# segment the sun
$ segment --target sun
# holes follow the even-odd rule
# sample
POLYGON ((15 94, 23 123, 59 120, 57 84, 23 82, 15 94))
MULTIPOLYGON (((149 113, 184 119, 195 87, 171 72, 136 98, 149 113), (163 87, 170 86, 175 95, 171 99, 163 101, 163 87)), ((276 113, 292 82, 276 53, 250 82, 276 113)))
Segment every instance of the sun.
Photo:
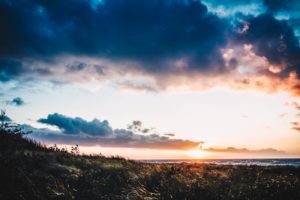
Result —
POLYGON ((194 158, 203 158, 208 155, 208 152, 200 150, 201 149, 192 149, 194 150, 187 151, 187 155, 194 158))

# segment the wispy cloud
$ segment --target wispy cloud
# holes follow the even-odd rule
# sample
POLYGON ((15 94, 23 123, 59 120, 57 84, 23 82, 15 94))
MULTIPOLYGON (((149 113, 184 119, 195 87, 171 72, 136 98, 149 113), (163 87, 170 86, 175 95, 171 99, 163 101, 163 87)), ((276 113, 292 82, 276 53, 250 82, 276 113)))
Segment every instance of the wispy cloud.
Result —
MULTIPOLYGON (((300 123, 298 121, 295 121, 290 123, 291 125, 291 129, 296 130, 294 131, 300 132, 300 123)), ((299 117, 300 115, 300 106, 297 102, 293 102, 287 105, 290 105, 295 108, 298 112, 296 116, 297 117, 299 117)))
POLYGON ((297 131, 300 132, 300 123, 298 122, 291 122, 292 128, 292 129, 297 131))

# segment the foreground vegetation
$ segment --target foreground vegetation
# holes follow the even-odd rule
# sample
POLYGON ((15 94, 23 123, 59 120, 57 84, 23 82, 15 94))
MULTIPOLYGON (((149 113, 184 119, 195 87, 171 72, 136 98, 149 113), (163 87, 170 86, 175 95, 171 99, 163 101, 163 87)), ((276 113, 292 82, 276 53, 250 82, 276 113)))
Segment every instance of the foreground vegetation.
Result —
POLYGON ((223 166, 203 164, 153 164, 139 163, 117 157, 92 156, 78 155, 76 146, 71 153, 57 148, 46 148, 17 134, 1 129, 0 134, 0 200, 27 199, 92 199, 177 199, 181 200, 188 199, 291 199, 300 199, 300 168, 292 167, 270 167, 248 166, 223 166))

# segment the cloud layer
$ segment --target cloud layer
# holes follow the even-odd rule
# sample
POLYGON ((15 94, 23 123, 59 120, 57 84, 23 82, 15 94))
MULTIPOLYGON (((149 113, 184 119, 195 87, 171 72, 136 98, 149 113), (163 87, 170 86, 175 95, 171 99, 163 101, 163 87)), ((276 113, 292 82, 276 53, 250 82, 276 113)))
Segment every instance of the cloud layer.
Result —
POLYGON ((286 152, 271 148, 255 150, 250 150, 246 148, 241 148, 229 147, 227 148, 214 148, 202 149, 205 151, 215 153, 227 153, 244 154, 255 154, 272 155, 282 155, 286 154, 286 152))
POLYGON ((135 126, 135 128, 123 129, 113 129, 106 120, 102 121, 95 119, 90 122, 78 117, 73 118, 55 113, 49 115, 45 118, 39 119, 38 122, 56 127, 61 131, 56 131, 48 129, 40 129, 25 125, 22 127, 27 131, 32 131, 32 133, 28 136, 43 142, 53 144, 53 143, 60 144, 76 144, 84 146, 89 146, 116 147, 138 148, 161 149, 171 149, 180 150, 195 149, 204 142, 169 138, 171 137, 165 135, 161 135, 151 132, 151 129, 142 128, 140 121, 134 121, 131 126, 135 126))
POLYGON ((96 80, 108 79, 112 81, 118 79, 116 83, 120 88, 148 91, 156 91, 176 87, 187 87, 199 89, 207 88, 219 85, 224 85, 235 88, 254 88, 270 91, 285 90, 299 96, 300 52, 297 21, 300 17, 295 10, 300 4, 296 1, 280 1, 258 0, 246 1, 226 0, 221 5, 219 1, 176 0, 164 1, 156 0, 150 1, 128 0, 105 0, 101 1, 91 0, 71 0, 59 1, 31 0, 25 1, 8 0, 0 2, 0 78, 0 82, 33 80, 41 79, 64 82, 96 80), (244 45, 252 46, 250 54, 239 53, 243 56, 226 56, 229 51, 243 49, 244 45), (226 8, 240 8, 231 10, 227 15, 223 16, 221 7, 226 8), (250 55, 256 58, 245 66, 244 60, 250 55), (247 12, 247 7, 256 9, 252 12, 247 12), (258 62, 264 59, 264 64, 258 62), (259 63, 253 67, 254 62, 259 63))
MULTIPOLYGON (((167 64, 175 57, 186 58, 189 63, 188 68, 204 68, 217 67, 223 63, 218 48, 225 43, 225 38, 227 22, 207 12, 207 8, 198 1, 150 1, 144 2, 136 0, 126 1, 122 0, 106 1, 102 3, 94 3, 97 1, 52 1, 32 0, 30 1, 6 1, 1 3, 2 36, 0 38, 1 45, 0 53, 9 57, 25 57, 45 59, 63 54, 97 56, 112 59, 131 60, 143 64, 144 68, 150 71, 160 71, 169 70, 167 64)), ((82 70, 85 66, 79 65, 73 70, 82 70)))

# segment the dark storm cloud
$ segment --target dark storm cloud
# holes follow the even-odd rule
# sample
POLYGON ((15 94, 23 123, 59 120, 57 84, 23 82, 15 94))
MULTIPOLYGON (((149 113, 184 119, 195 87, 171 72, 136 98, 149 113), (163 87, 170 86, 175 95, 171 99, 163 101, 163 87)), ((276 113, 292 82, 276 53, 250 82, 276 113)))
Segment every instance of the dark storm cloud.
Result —
MULTIPOLYGON (((93 1, 69 0, 61 1, 55 0, 51 1, 39 0, 19 1, 9 0, 0 2, 0 26, 1 30, 0 41, 0 55, 18 58, 25 58, 48 59, 53 56, 68 54, 77 55, 100 56, 111 59, 118 59, 133 60, 143 64, 145 69, 152 72, 169 70, 167 63, 175 57, 186 57, 190 69, 208 69, 213 66, 217 68, 223 65, 219 50, 226 42, 226 35, 229 23, 212 14, 208 13, 206 7, 198 1, 189 0, 185 1, 176 0, 170 1, 155 0, 151 1, 129 0, 107 0, 97 4, 93 1)), ((81 64, 72 67, 84 68, 81 64)))
MULTIPOLYGON (((263 68, 258 74, 271 81, 277 80, 279 87, 299 95, 300 84, 291 86, 284 82, 291 72, 295 71, 300 75, 300 51, 298 38, 295 34, 298 26, 298 17, 293 10, 287 11, 290 7, 297 8, 298 3, 293 0, 290 6, 284 1, 253 0, 249 1, 225 0, 221 1, 173 0, 153 0, 149 1, 133 0, 62 0, 6 0, 0 2, 0 82, 6 82, 10 80, 46 80, 56 82, 80 82, 92 80, 112 80, 121 89, 156 92, 182 84, 197 88, 204 88, 214 86, 224 81, 213 80, 219 78, 225 81, 230 86, 239 83, 240 78, 245 74, 239 71, 239 58, 233 58, 228 62, 222 55, 224 49, 243 47, 246 44, 251 44, 255 53, 261 57, 265 57, 273 65, 282 65, 283 71, 277 75, 263 68), (289 20, 279 20, 276 10, 282 10, 286 13, 291 14, 289 20), (142 81, 135 80, 135 74, 144 80, 142 81), (238 24, 238 28, 244 32, 237 31, 234 24, 238 24), (212 5, 216 7, 216 12, 210 9, 212 5), (227 9, 230 14, 222 15, 227 9), (125 79, 126 75, 133 78, 125 79), (150 81, 145 80, 146 75, 150 81), (113 79, 118 76, 119 80, 113 79)), ((263 85, 258 88, 265 89, 263 85)))
POLYGON ((7 59, 0 59, 0 80, 1 82, 5 82, 10 80, 14 77, 16 77, 23 73, 23 72, 27 70, 22 66, 22 63, 18 61, 14 61, 7 59))
MULTIPOLYGON (((244 7, 248 5, 255 5, 258 9, 259 7, 261 11, 271 12, 271 13, 275 12, 286 11, 297 11, 300 9, 300 5, 299 0, 203 0, 204 3, 212 5, 216 7, 223 7, 231 9, 229 8, 234 8, 238 6, 244 7)), ((242 12, 241 10, 238 12, 242 12)))
MULTIPOLYGON (((238 42, 243 42, 251 44, 254 46, 254 50, 257 55, 266 57, 271 64, 280 65, 284 65, 286 66, 281 75, 284 76, 288 75, 288 73, 292 71, 296 71, 299 77, 300 73, 300 51, 299 42, 292 28, 288 24, 286 20, 278 20, 273 16, 269 14, 263 14, 256 17, 251 16, 244 18, 248 26, 247 30, 239 35, 238 38, 242 40, 238 42)), ((244 24, 240 26, 244 26, 244 24)))
POLYGON ((101 121, 97 119, 95 119, 91 121, 87 121, 83 119, 78 117, 74 118, 69 117, 56 113, 52 114, 50 114, 45 118, 39 119, 38 122, 58 127, 61 130, 66 134, 77 134, 81 133, 89 135, 94 135, 103 136, 112 134, 113 131, 109 124, 109 122, 105 120, 101 121))
POLYGON ((300 3, 299 0, 263 0, 264 5, 267 7, 270 12, 283 11, 299 11, 300 7, 300 3))
MULTIPOLYGON (((1 58, 1 55, 0 58, 0 82, 6 82, 15 79, 21 78, 21 79, 27 76, 37 75, 41 75, 45 76, 51 74, 50 69, 43 67, 32 65, 30 65, 30 63, 25 64, 21 62, 21 61, 17 59, 7 58, 1 58)), ((1 49, 1 44, 0 47, 1 49)))
MULTIPOLYGON (((140 148, 165 149, 190 149, 197 148, 202 142, 178 139, 172 139, 167 136, 162 136, 158 134, 147 132, 147 134, 143 132, 144 128, 142 130, 138 131, 130 129, 112 129, 109 125, 108 121, 105 120, 101 122, 100 120, 96 119, 92 121, 87 121, 78 117, 74 118, 69 117, 59 114, 50 114, 47 118, 38 120, 38 122, 58 127, 61 131, 55 131, 48 129, 40 129, 25 125, 21 127, 26 131, 32 131, 30 137, 46 143, 69 144, 76 144, 90 146, 99 145, 105 147, 117 147, 140 148)), ((132 122, 139 127, 143 124, 139 121, 132 122)))
POLYGON ((293 27, 295 32, 299 32, 298 33, 297 35, 299 39, 300 24, 300 15, 296 17, 293 17, 289 18, 288 23, 291 27, 293 27))
POLYGON ((7 104, 17 106, 22 106, 26 103, 24 101, 21 97, 17 97, 15 98, 11 99, 13 100, 7 101, 7 104))

